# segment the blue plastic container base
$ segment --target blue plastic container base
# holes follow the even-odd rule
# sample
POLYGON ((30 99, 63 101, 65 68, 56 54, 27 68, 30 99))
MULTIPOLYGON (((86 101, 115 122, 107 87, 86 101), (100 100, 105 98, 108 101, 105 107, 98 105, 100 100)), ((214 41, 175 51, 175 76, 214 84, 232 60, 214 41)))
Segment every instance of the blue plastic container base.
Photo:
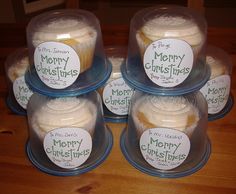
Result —
POLYGON ((211 145, 209 139, 207 139, 207 145, 206 150, 203 157, 200 162, 195 166, 189 170, 184 171, 176 173, 171 173, 167 171, 159 170, 151 170, 146 168, 139 163, 139 158, 132 158, 131 155, 128 150, 125 141, 126 143, 126 129, 124 129, 121 135, 120 142, 120 144, 121 150, 127 161, 133 166, 140 171, 149 175, 162 178, 178 178, 190 175, 201 169, 207 162, 210 156, 211 150, 211 145))
POLYGON ((8 95, 6 99, 6 103, 9 108, 13 113, 24 116, 28 114, 27 113, 26 110, 21 107, 16 101, 16 100, 11 98, 14 98, 8 95))
POLYGON ((54 97, 64 97, 81 95, 95 90, 100 87, 104 85, 109 78, 112 70, 112 66, 110 62, 108 61, 107 60, 107 65, 105 67, 104 62, 101 58, 97 57, 94 57, 94 61, 91 68, 84 72, 80 74, 75 82, 70 86, 66 88, 62 89, 56 89, 48 87, 48 86, 41 81, 35 69, 33 68, 26 72, 25 75, 25 80, 30 89, 35 92, 39 93, 43 95, 54 97))
POLYGON ((174 87, 162 87, 157 85, 150 80, 146 74, 141 61, 139 57, 135 57, 131 59, 130 60, 130 64, 128 64, 129 69, 127 69, 127 64, 123 63, 121 66, 121 72, 124 79, 127 84, 131 87, 139 90, 144 92, 156 95, 171 96, 181 95, 193 92, 201 89, 205 84, 208 80, 210 76, 210 68, 209 66, 204 64, 203 62, 196 65, 195 69, 191 71, 190 75, 180 84, 174 87))
MULTIPOLYGON (((65 169, 61 168, 61 170, 56 170, 50 169, 40 164, 34 156, 31 150, 30 146, 30 142, 28 141, 26 145, 26 152, 30 161, 31 161, 33 165, 43 172, 45 172, 45 173, 57 176, 73 176, 82 174, 92 170, 102 163, 107 157, 109 154, 111 150, 113 143, 113 138, 111 130, 107 127, 105 127, 105 140, 102 142, 100 143, 105 143, 104 149, 102 150, 97 150, 101 147, 103 147, 101 145, 97 145, 93 146, 93 149, 99 148, 93 152, 97 152, 99 151, 100 153, 98 158, 96 158, 88 164, 86 166, 86 162, 79 167, 78 169, 72 170, 68 170, 62 171, 65 169)), ((91 152, 91 154, 90 157, 92 154, 91 152)))
POLYGON ((105 114, 104 117, 105 122, 112 123, 126 123, 127 122, 127 118, 121 118, 117 117, 119 118, 115 117, 114 118, 110 117, 107 117, 105 114))
POLYGON ((230 112, 234 104, 234 101, 233 96, 231 93, 230 95, 227 102, 225 106, 219 113, 213 114, 208 114, 208 121, 212 121, 223 118, 224 116, 230 112))
POLYGON ((118 123, 126 123, 128 118, 128 115, 119 115, 115 114, 108 110, 106 106, 103 104, 104 118, 105 122, 118 123))

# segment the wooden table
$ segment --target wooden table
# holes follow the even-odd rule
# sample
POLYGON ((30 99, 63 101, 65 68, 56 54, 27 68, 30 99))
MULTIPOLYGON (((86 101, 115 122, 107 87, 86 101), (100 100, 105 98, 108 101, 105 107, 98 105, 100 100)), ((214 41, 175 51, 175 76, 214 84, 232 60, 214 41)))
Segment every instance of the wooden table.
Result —
MULTIPOLYGON (((114 138, 114 145, 110 154, 103 164, 95 169, 85 174, 79 176, 65 177, 58 177, 49 175, 42 172, 35 168, 28 159, 25 150, 25 145, 28 135, 27 122, 26 117, 13 114, 7 107, 5 103, 5 99, 7 91, 3 65, 6 56, 17 47, 25 45, 25 25, 1 25, 0 42, 0 142, 0 193, 4 194, 23 193, 37 194, 41 193, 60 194, 76 194, 81 193, 85 194, 100 193, 122 193, 137 194, 141 193, 150 194, 154 193, 158 194, 169 193, 167 194, 187 193, 198 194, 202 193, 215 194, 219 193, 236 194, 236 108, 234 106, 230 113, 223 118, 208 124, 208 133, 212 146, 212 152, 209 160, 205 166, 199 171, 189 176, 176 179, 165 179, 149 176, 137 170, 126 161, 121 152, 119 145, 119 138, 122 130, 126 124, 117 124, 107 123, 112 130, 114 138)), ((209 28, 208 39, 209 43, 214 44, 223 48, 231 55, 234 65, 236 65, 236 29, 221 29, 209 28)), ((128 37, 128 26, 102 26, 105 45, 126 44, 128 37)), ((236 68, 234 68, 232 79, 232 93, 236 97, 236 68)))

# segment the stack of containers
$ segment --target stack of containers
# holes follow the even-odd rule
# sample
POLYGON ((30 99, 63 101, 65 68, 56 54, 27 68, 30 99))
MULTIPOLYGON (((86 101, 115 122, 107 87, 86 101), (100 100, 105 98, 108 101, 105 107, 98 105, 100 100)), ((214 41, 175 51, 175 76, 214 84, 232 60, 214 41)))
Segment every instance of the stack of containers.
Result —
POLYGON ((123 131, 120 142, 122 151, 127 160, 135 167, 141 171, 154 176, 165 177, 179 177, 188 175, 193 173, 200 169, 208 160, 210 153, 210 143, 206 133, 208 116, 207 111, 207 104, 205 98, 198 90, 204 86, 210 76, 210 67, 205 63, 206 57, 206 35, 207 27, 206 22, 203 17, 186 7, 174 6, 169 5, 144 9, 137 13, 131 20, 127 60, 125 64, 121 66, 121 70, 123 77, 128 84, 135 89, 135 93, 132 97, 127 128, 123 131))
POLYGON ((134 89, 128 86, 124 80, 121 73, 120 68, 123 63, 125 63, 125 59, 127 54, 126 50, 128 50, 124 47, 120 46, 115 46, 111 47, 111 46, 105 48, 106 55, 108 59, 112 65, 112 72, 110 77, 106 84, 101 89, 100 87, 99 92, 102 98, 103 103, 104 117, 106 122, 117 122, 115 123, 123 122, 127 122, 128 113, 131 96, 133 95, 134 91, 134 89))
POLYGON ((29 140, 27 144, 27 153, 29 158, 36 167, 45 172, 50 174, 62 176, 77 175, 88 171, 94 168, 102 162, 108 155, 112 146, 112 135, 110 131, 106 126, 103 119, 103 113, 101 99, 95 90, 103 85, 109 77, 111 72, 111 65, 106 61, 102 42, 100 26, 99 22, 93 14, 83 10, 58 10, 39 15, 31 20, 27 28, 27 39, 29 51, 29 56, 30 66, 25 76, 26 83, 35 92, 30 99, 27 109, 29 128, 29 140))

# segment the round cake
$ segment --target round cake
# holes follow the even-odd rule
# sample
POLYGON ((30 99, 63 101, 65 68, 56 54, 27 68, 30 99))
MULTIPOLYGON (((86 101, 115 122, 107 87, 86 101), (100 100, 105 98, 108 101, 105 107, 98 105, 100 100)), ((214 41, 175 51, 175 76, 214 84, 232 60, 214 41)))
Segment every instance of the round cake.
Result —
MULTIPOLYGON (((120 67, 122 63, 124 60, 124 58, 120 57, 109 57, 108 59, 112 65, 112 71, 110 77, 106 83, 109 83, 111 81, 122 77, 121 70, 120 72, 120 67)), ((104 87, 102 87, 97 90, 98 92, 101 96, 102 98, 103 94, 104 87)))
POLYGON ((122 77, 122 75, 120 69, 121 66, 124 60, 124 58, 122 57, 110 57, 107 59, 111 62, 112 66, 112 72, 110 78, 110 79, 115 80, 113 79, 117 79, 121 77, 122 77))
POLYGON ((78 55, 80 60, 80 74, 86 70, 91 67, 93 59, 94 53, 97 37, 97 32, 93 26, 91 26, 81 19, 81 21, 73 18, 55 18, 54 20, 50 20, 45 24, 38 27, 32 36, 32 43, 34 47, 38 46, 40 43, 52 41, 61 42, 72 47, 78 55))
POLYGON ((221 75, 229 74, 227 67, 224 65, 222 61, 211 56, 207 56, 206 59, 207 64, 209 65, 211 70, 211 74, 210 79, 213 79, 221 75))
MULTIPOLYGON (((59 98, 51 99, 45 103, 32 113, 31 124, 33 130, 34 130, 41 140, 43 140, 44 136, 50 131, 54 129, 66 127, 70 127, 81 128, 89 132, 91 136, 93 135, 96 122, 97 114, 97 109, 94 103, 84 98, 72 97, 67 97, 63 98, 59 98)), ((40 99, 37 100, 37 96, 33 97, 35 102, 40 101, 40 99)))
POLYGON ((192 48, 195 56, 197 56, 197 55, 199 51, 202 47, 205 41, 204 39, 205 39, 203 34, 196 23, 190 19, 186 19, 180 16, 167 16, 164 14, 159 16, 158 16, 145 22, 143 26, 137 31, 136 36, 137 42, 140 49, 141 55, 143 57, 145 51, 149 44, 157 40, 159 40, 165 38, 173 38, 182 40, 187 42, 192 48))
POLYGON ((198 109, 185 98, 180 96, 176 97, 162 96, 158 96, 144 95, 139 99, 135 102, 132 108, 132 116, 139 138, 145 130, 152 128, 159 128, 157 127, 170 128, 175 129, 183 132, 190 137, 196 127, 199 120, 199 113, 198 109))
POLYGON ((11 65, 8 69, 7 74, 8 77, 12 83, 19 77, 24 76, 25 73, 29 66, 29 58, 26 56, 23 57, 18 59, 19 60, 14 61, 13 65, 12 63, 11 65))

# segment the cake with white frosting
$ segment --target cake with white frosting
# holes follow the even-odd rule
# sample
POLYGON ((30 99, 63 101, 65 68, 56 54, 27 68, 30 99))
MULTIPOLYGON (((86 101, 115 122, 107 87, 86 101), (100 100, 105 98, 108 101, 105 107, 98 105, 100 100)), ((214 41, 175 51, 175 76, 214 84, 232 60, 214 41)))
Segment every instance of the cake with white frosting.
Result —
MULTIPOLYGON (((121 66, 125 59, 122 57, 109 57, 108 59, 112 65, 112 71, 110 77, 107 82, 108 84, 109 82, 122 77, 122 75, 120 69, 121 66)), ((103 94, 104 87, 102 87, 97 90, 98 92, 101 96, 102 98, 103 94)))
POLYGON ((24 57, 15 60, 13 64, 11 64, 11 65, 8 69, 7 73, 8 77, 12 83, 18 78, 22 76, 24 76, 25 73, 29 66, 29 60, 28 56, 22 56, 24 57))
POLYGON ((215 57, 211 56, 206 56, 206 61, 208 65, 209 65, 211 70, 211 74, 210 79, 213 79, 217 77, 222 75, 229 74, 227 67, 224 65, 223 61, 219 60, 221 59, 216 59, 215 57))
POLYGON ((68 45, 74 49, 78 55, 80 60, 80 73, 85 71, 91 67, 94 55, 94 53, 97 37, 97 32, 94 27, 86 23, 86 21, 80 20, 73 18, 55 18, 54 20, 50 20, 46 23, 38 27, 32 36, 32 43, 35 48, 42 43, 51 41, 64 43, 64 44, 68 45))
MULTIPOLYGON (((30 122, 33 129, 39 137, 42 140, 49 131, 59 128, 70 127, 81 128, 89 132, 91 136, 93 136, 97 115, 97 109, 94 103, 84 98, 74 97, 67 97, 63 98, 59 98, 51 99, 45 103, 36 110, 32 115, 30 122)), ((37 102, 37 97, 39 96, 34 96, 34 101, 37 102)))
POLYGON ((155 128, 169 128, 181 131, 190 137, 196 127, 199 120, 199 114, 198 109, 185 98, 180 96, 177 97, 161 96, 144 95, 139 99, 137 100, 132 108, 132 116, 137 132, 138 136, 141 136, 144 131, 148 129, 155 128))
POLYGON ((163 14, 147 21, 137 32, 136 35, 137 42, 140 49, 141 54, 142 58, 146 49, 149 45, 150 44, 155 41, 166 38, 170 38, 179 39, 185 41, 192 47, 194 55, 197 56, 205 41, 205 38, 203 34, 196 23, 190 19, 186 19, 180 16, 167 16, 163 14))
POLYGON ((111 62, 112 66, 112 72, 110 78, 110 79, 115 80, 113 79, 117 79, 121 77, 122 77, 122 75, 120 69, 121 66, 125 59, 122 57, 110 57, 107 59, 111 62))

